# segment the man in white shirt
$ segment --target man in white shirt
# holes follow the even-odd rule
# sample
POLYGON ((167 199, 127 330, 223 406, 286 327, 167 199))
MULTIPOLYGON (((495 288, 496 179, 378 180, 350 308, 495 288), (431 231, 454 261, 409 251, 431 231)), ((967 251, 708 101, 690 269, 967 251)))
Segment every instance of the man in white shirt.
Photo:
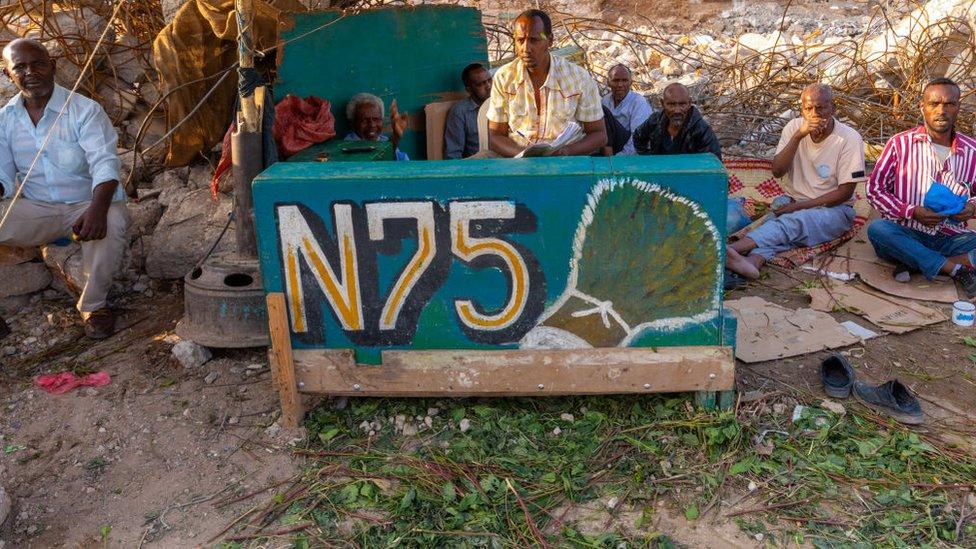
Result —
POLYGON ((729 269, 747 278, 758 278, 761 265, 776 254, 796 247, 817 245, 837 238, 849 230, 854 220, 853 195, 856 184, 866 179, 863 140, 855 130, 834 118, 835 106, 831 88, 823 84, 813 84, 806 87, 801 96, 801 118, 794 119, 784 127, 773 161, 772 173, 777 178, 789 173, 792 190, 791 201, 773 211, 776 217, 764 223, 745 237, 728 246, 726 264, 729 269))
POLYGON ((0 229, 0 244, 25 247, 45 245, 70 235, 81 244, 86 281, 77 305, 84 322, 86 335, 94 339, 108 338, 114 331, 114 315, 107 306, 107 295, 127 243, 126 232, 128 216, 122 191, 118 184, 120 163, 117 153, 117 134, 100 104, 78 94, 69 97, 69 91, 54 82, 55 62, 42 44, 33 40, 16 39, 3 48, 3 73, 21 90, 0 111, 0 197, 0 216, 10 210, 5 223, 0 229), (11 204, 18 183, 24 187, 17 202, 11 204))
POLYGON ((627 143, 619 154, 624 155, 632 155, 636 154, 633 142, 633 134, 641 124, 649 118, 653 112, 651 105, 644 96, 632 91, 633 80, 631 70, 623 64, 619 64, 608 70, 608 84, 611 92, 602 98, 602 104, 622 126, 631 132, 631 136, 627 143))

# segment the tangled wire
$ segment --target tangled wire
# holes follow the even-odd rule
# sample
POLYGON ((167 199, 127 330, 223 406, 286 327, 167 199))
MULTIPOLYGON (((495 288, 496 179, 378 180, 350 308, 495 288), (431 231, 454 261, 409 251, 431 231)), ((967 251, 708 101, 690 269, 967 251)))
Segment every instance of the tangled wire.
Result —
MULTIPOLYGON (((947 15, 932 22, 926 7, 918 4, 914 12, 900 21, 891 21, 882 6, 876 6, 864 33, 858 37, 823 39, 820 28, 799 40, 788 38, 785 33, 774 33, 773 43, 754 49, 734 40, 724 45, 708 35, 680 36, 669 34, 652 20, 637 15, 644 24, 623 26, 598 19, 557 12, 553 13, 557 46, 575 46, 581 50, 581 63, 602 83, 609 68, 621 61, 633 68, 635 89, 653 95, 671 80, 660 71, 665 66, 678 67, 681 80, 694 90, 699 108, 708 116, 720 137, 726 141, 774 143, 783 125, 797 111, 799 94, 808 83, 827 82, 833 86, 840 115, 859 130, 867 143, 881 146, 892 134, 920 123, 919 104, 923 83, 937 76, 950 76, 963 87, 963 108, 956 126, 971 134, 976 120, 976 9, 970 3, 970 10, 960 15, 947 15)), ((485 25, 488 32, 489 54, 494 60, 512 56, 509 23, 489 21, 485 25)), ((785 20, 789 7, 780 15, 785 20)))
MULTIPOLYGON (((867 143, 880 146, 890 135, 919 123, 918 103, 922 84, 934 76, 950 76, 962 85, 965 102, 957 125, 971 134, 976 124, 976 8, 970 2, 968 10, 945 9, 954 0, 935 0, 919 5, 907 17, 892 17, 882 2, 875 6, 859 36, 827 36, 821 27, 801 37, 778 31, 765 36, 765 43, 747 43, 743 37, 718 39, 705 33, 672 35, 659 23, 638 14, 626 25, 560 11, 542 1, 540 5, 554 17, 556 45, 577 51, 576 59, 602 84, 610 66, 622 62, 633 68, 635 89, 651 96, 658 94, 667 81, 678 80, 692 88, 698 104, 724 142, 773 144, 783 124, 797 111, 799 91, 810 82, 827 82, 833 86, 841 117, 859 130, 867 143)), ((150 62, 151 43, 164 24, 159 0, 126 1, 114 27, 115 41, 83 82, 80 90, 101 101, 109 112, 130 113, 135 100, 151 105, 159 98, 150 62)), ((0 19, 9 30, 0 42, 27 35, 46 41, 69 80, 74 77, 89 54, 100 29, 114 5, 111 1, 61 0, 21 0, 0 7, 0 19)), ((485 13, 484 18, 489 56, 494 63, 513 56, 510 21, 485 13)), ((353 13, 388 5, 408 4, 405 0, 332 0, 328 5, 353 13)), ((788 4, 779 17, 781 31, 791 8, 788 4)), ((469 0, 447 0, 428 3, 471 4, 469 0)), ((309 0, 310 7, 319 7, 323 0, 309 0)))

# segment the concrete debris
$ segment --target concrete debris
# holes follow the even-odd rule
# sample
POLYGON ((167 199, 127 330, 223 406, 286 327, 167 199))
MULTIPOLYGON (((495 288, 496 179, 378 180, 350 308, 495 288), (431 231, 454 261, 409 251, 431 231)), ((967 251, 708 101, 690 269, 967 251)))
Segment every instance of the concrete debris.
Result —
POLYGON ((209 190, 213 172, 208 165, 198 165, 190 168, 189 171, 186 184, 187 188, 191 190, 207 189, 209 190))
POLYGON ((212 353, 208 348, 188 340, 181 340, 172 347, 172 354, 180 363, 184 368, 191 369, 201 366, 207 362, 212 358, 212 353))
POLYGON ((130 117, 136 108, 139 98, 137 91, 128 84, 111 82, 106 81, 102 83, 98 88, 96 93, 99 101, 105 110, 110 119, 114 122, 120 122, 130 117))
MULTIPOLYGON (((968 90, 976 84, 976 13, 970 0, 935 0, 924 3, 894 2, 886 5, 883 17, 859 4, 795 4, 738 2, 720 16, 703 21, 689 33, 671 33, 666 28, 623 21, 618 25, 591 20, 574 22, 557 34, 557 46, 582 48, 587 65, 604 87, 606 71, 618 62, 633 68, 634 88, 660 109, 659 100, 663 87, 676 80, 693 89, 693 95, 725 145, 746 146, 746 151, 726 149, 731 155, 746 152, 748 156, 765 156, 778 138, 781 125, 760 128, 772 114, 795 104, 797 92, 806 83, 821 81, 829 83, 846 97, 841 115, 850 117, 869 143, 880 144, 896 130, 916 124, 917 109, 907 107, 916 104, 921 82, 928 78, 946 75, 956 79, 968 90), (919 56, 928 59, 920 74, 904 67, 918 67, 919 56), (726 111, 737 115, 723 117, 726 111)), ((509 44, 503 36, 501 48, 509 44)), ((964 128, 971 123, 960 119, 964 128)))
POLYGON ((130 221, 127 232, 131 240, 138 236, 151 234, 162 216, 164 209, 162 204, 157 200, 150 200, 135 202, 131 202, 127 203, 127 207, 130 217, 130 221))
POLYGON ((14 265, 0 266, 0 280, 4 281, 0 288, 0 298, 29 294, 43 290, 51 284, 52 275, 43 262, 27 262, 14 265))
POLYGON ((39 256, 37 248, 20 248, 0 245, 0 266, 16 265, 22 263, 35 259, 39 256))
POLYGON ((107 69, 117 80, 132 85, 142 83, 147 80, 147 76, 153 72, 142 52, 149 44, 141 42, 138 38, 126 35, 108 47, 108 52, 106 61, 107 69))
POLYGON ((42 248, 42 255, 47 266, 54 275, 54 286, 73 295, 80 295, 86 279, 84 271, 80 244, 73 242, 66 245, 49 245, 42 248))
MULTIPOLYGON (((153 278, 170 279, 181 278, 197 264, 213 244, 226 224, 233 206, 231 199, 223 195, 216 201, 211 198, 209 189, 200 189, 195 191, 183 192, 169 205, 159 221, 150 244, 146 260, 146 273, 153 278)), ((236 243, 232 224, 213 253, 233 250, 236 243)))

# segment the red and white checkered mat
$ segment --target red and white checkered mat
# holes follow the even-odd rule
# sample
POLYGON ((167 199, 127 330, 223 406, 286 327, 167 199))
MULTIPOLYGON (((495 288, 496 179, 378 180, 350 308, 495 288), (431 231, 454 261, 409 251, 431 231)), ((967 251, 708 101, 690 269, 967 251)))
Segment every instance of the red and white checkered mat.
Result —
MULTIPOLYGON (((723 161, 729 175, 729 197, 745 197, 744 210, 754 220, 766 213, 769 205, 776 197, 786 194, 790 186, 788 178, 777 179, 771 174, 772 160, 743 158, 729 158, 723 161)), ((818 255, 833 249, 854 237, 865 224, 870 213, 870 207, 865 194, 864 183, 860 183, 855 190, 855 218, 851 229, 839 238, 816 246, 793 249, 776 255, 770 262, 783 267, 794 268, 804 264, 818 255)), ((745 229, 730 237, 743 237, 745 229)))

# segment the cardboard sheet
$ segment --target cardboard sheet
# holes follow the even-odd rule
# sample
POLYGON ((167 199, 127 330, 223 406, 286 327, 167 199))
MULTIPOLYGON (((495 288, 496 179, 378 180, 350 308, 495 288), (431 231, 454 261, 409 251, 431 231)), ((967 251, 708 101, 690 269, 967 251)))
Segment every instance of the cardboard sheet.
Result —
POLYGON ((959 299, 955 284, 950 278, 941 276, 932 281, 928 281, 920 274, 914 273, 910 282, 902 283, 895 281, 892 274, 895 265, 877 257, 871 245, 863 234, 841 246, 830 255, 817 258, 804 266, 805 269, 823 273, 834 278, 849 279, 855 275, 868 285, 890 295, 926 301, 933 301, 951 303, 959 299))
POLYGON ((916 301, 891 296, 863 284, 838 282, 828 279, 825 288, 812 288, 803 290, 811 297, 811 307, 815 310, 829 312, 839 308, 861 316, 885 330, 894 333, 905 333, 924 326, 946 321, 949 317, 940 310, 920 304, 916 301))
POLYGON ((860 339, 855 336, 828 314, 807 308, 796 310, 785 308, 758 297, 752 296, 725 302, 725 306, 734 311, 738 320, 736 348, 736 358, 748 363, 801 355, 827 349, 838 348, 859 343, 860 339))

